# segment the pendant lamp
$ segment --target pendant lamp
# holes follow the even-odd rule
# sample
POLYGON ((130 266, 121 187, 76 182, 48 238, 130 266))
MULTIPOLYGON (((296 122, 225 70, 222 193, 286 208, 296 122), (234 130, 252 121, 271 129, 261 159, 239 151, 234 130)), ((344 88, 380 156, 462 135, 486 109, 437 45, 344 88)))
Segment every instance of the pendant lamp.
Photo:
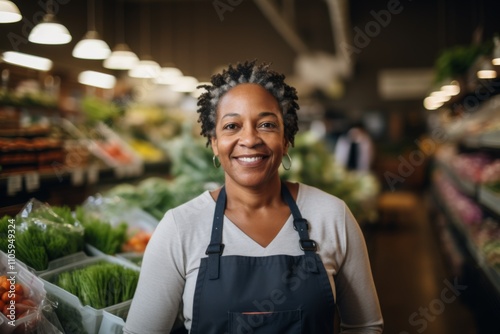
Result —
POLYGON ((21 21, 22 17, 18 8, 12 1, 4 0, 0 0, 0 23, 11 23, 21 21))
POLYGON ((104 60, 103 65, 105 68, 119 70, 129 70, 134 67, 139 60, 137 56, 129 47, 124 41, 124 27, 123 20, 124 16, 123 9, 123 1, 119 0, 117 4, 116 17, 116 26, 115 30, 117 35, 117 43, 109 57, 104 60))
POLYGON ((58 22, 57 21, 53 12, 53 1, 49 0, 47 3, 47 12, 44 16, 41 22, 32 29, 28 37, 28 39, 30 42, 38 44, 55 45, 67 44, 72 40, 72 36, 66 27, 58 22))
POLYGON ((77 58, 86 59, 104 59, 108 57, 111 52, 106 42, 102 40, 96 30, 95 23, 95 0, 88 0, 88 30, 83 39, 78 42, 75 46, 72 53, 73 57, 77 58))
POLYGON ((159 64, 155 61, 153 59, 149 53, 149 46, 150 32, 148 18, 149 20, 149 8, 147 5, 142 11, 142 35, 141 41, 144 43, 147 43, 148 52, 143 55, 133 68, 129 70, 128 75, 134 78, 139 78, 150 79, 155 78, 159 75, 161 68, 159 64))
POLYGON ((156 84, 165 85, 172 85, 176 84, 183 75, 182 71, 179 69, 175 67, 171 66, 165 66, 167 67, 162 67, 160 72, 158 76, 154 79, 156 84))

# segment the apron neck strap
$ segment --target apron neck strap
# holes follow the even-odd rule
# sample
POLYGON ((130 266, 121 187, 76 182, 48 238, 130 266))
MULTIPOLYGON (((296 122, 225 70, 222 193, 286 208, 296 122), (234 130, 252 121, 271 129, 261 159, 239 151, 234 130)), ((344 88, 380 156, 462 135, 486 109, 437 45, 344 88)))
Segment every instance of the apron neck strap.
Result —
POLYGON ((316 255, 317 245, 315 241, 309 238, 309 224, 307 220, 302 217, 297 205, 286 185, 282 180, 281 185, 281 191, 283 198, 288 205, 292 214, 293 218, 293 226, 295 230, 299 233, 299 245, 302 251, 303 250, 308 261, 308 267, 307 269, 311 272, 318 272, 315 253, 316 255))
MULTIPOLYGON (((217 199, 215 209, 210 243, 206 251, 206 255, 208 255, 208 273, 210 279, 218 279, 220 266, 220 256, 222 255, 224 248, 222 241, 222 234, 224 214, 226 203, 226 194, 225 187, 222 186, 217 199)), ((299 244, 305 255, 308 260, 308 270, 311 272, 318 272, 316 258, 315 256, 317 248, 316 242, 309 238, 309 225, 306 219, 302 218, 300 211, 296 203, 283 180, 281 183, 281 193, 284 200, 289 207, 293 217, 293 224, 294 228, 299 234, 299 244)))
POLYGON ((210 280, 218 279, 219 275, 220 261, 220 257, 222 254, 224 248, 224 244, 222 242, 222 233, 224 214, 226 203, 226 195, 225 186, 222 186, 217 199, 212 228, 211 236, 211 240, 209 245, 206 251, 206 255, 208 255, 208 272, 210 280))

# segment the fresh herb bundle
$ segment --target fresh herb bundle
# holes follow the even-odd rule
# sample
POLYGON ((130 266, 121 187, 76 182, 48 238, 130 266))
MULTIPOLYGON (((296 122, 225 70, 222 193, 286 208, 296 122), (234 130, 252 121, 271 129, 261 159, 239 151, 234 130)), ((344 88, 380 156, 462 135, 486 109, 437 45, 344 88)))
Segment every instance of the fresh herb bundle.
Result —
MULTIPOLYGON (((41 209, 33 210, 24 215, 20 215, 15 218, 16 248, 16 257, 27 265, 35 270, 39 271, 47 269, 49 262, 67 255, 83 250, 83 229, 71 215, 71 210, 67 207, 51 207, 45 206, 41 209)), ((10 216, 4 216, 0 221, 0 236, 7 236, 10 216)), ((7 253, 8 245, 8 239, 2 237, 0 240, 0 249, 7 253)))
POLYGON ((55 284, 78 297, 83 305, 89 305, 97 309, 103 308, 123 302, 132 299, 136 288, 139 276, 139 272, 115 263, 100 262, 84 268, 61 273, 56 279, 55 284))
POLYGON ((125 223, 121 223, 115 226, 87 212, 81 207, 77 207, 75 212, 77 220, 80 221, 84 228, 84 238, 85 242, 95 247, 104 253, 109 255, 113 255, 120 251, 123 244, 126 240, 127 234, 126 236, 128 225, 125 223))

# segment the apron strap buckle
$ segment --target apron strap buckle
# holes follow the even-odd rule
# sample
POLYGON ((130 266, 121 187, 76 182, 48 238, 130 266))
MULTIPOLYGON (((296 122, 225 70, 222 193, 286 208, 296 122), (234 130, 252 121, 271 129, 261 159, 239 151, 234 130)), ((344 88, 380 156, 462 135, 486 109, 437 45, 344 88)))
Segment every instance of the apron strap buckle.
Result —
POLYGON ((295 218, 293 222, 293 226, 295 230, 300 232, 303 231, 308 231, 309 229, 309 225, 307 220, 303 218, 295 218))
POLYGON ((224 245, 223 243, 219 243, 215 244, 209 244, 205 253, 206 255, 215 254, 219 254, 219 255, 223 253, 224 245))
POLYGON ((303 239, 299 240, 301 250, 306 251, 314 251, 314 253, 317 249, 317 245, 315 241, 311 239, 303 239))

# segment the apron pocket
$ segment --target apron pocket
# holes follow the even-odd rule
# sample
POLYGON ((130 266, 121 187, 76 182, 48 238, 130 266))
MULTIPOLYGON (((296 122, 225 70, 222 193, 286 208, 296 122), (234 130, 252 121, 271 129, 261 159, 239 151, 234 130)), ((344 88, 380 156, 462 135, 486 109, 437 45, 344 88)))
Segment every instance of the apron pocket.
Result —
POLYGON ((229 322, 229 334, 271 334, 275 333, 286 334, 300 334, 302 326, 301 323, 301 310, 292 310, 288 311, 281 311, 269 313, 256 313, 228 312, 229 322))

